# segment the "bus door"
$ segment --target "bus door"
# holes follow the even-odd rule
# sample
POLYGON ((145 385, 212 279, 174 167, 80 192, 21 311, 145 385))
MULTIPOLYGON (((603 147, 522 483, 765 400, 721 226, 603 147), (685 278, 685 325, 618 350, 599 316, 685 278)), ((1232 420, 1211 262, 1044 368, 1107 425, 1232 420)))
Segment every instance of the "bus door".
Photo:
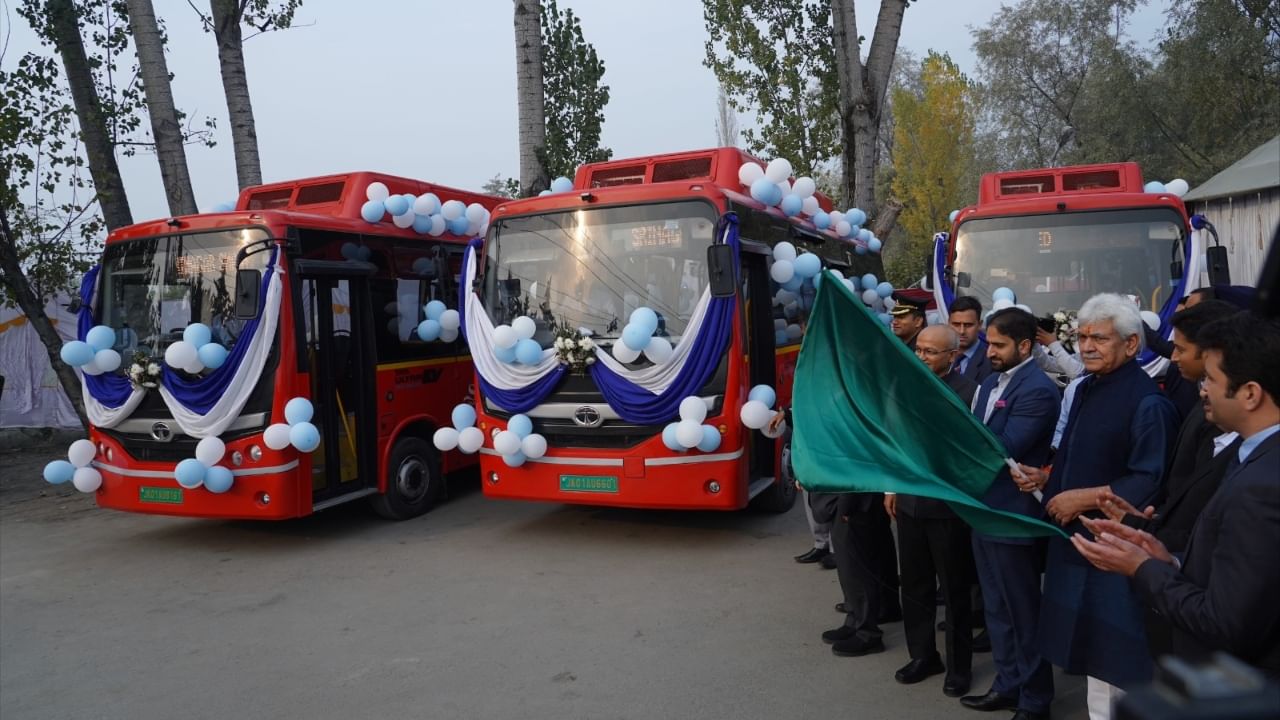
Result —
POLYGON ((374 342, 368 283, 374 268, 370 263, 298 260, 298 272, 302 290, 302 303, 306 316, 306 362, 310 370, 312 399, 315 409, 315 422, 321 433, 322 444, 313 454, 312 487, 313 511, 377 491, 376 415, 374 342))
MULTIPOLYGON (((743 288, 742 295, 746 310, 744 342, 748 363, 749 376, 748 387, 764 384, 776 389, 776 350, 771 281, 765 251, 753 252, 751 246, 744 246, 740 255, 741 259, 743 288)), ((748 432, 750 477, 753 483, 759 478, 772 478, 774 474, 776 442, 757 432, 748 432)))

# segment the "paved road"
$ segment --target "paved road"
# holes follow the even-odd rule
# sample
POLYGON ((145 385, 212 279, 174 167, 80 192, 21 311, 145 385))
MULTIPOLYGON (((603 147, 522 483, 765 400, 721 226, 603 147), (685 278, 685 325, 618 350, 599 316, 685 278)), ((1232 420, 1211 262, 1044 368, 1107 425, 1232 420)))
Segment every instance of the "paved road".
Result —
MULTIPOLYGON (((940 677, 909 688, 894 683, 892 672, 906 661, 900 624, 887 626, 888 653, 865 658, 835 658, 818 635, 841 620, 831 608, 838 596, 835 573, 793 563, 790 556, 805 549, 807 533, 799 507, 784 516, 623 511, 485 500, 473 484, 459 483, 451 500, 426 516, 403 523, 388 523, 359 508, 339 508, 312 518, 279 524, 198 521, 131 515, 96 509, 90 498, 39 481, 39 468, 58 450, 0 453, 0 718, 19 720, 43 718, 736 718, 981 718, 942 695, 940 677)), ((1056 719, 1084 718, 1084 692, 1080 682, 1060 677, 1056 719)), ((990 655, 977 657, 975 689, 991 682, 990 655)))

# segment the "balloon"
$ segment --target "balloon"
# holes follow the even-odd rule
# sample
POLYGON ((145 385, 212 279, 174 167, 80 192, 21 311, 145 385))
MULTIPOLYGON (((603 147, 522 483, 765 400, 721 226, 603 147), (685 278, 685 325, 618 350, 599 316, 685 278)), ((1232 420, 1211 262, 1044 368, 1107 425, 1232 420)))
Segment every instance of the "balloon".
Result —
POLYGON ((791 281, 796 275, 795 265, 791 261, 785 260, 775 260, 770 269, 770 275, 773 280, 781 285, 791 281))
POLYGON ((194 458, 188 458, 177 463, 174 472, 174 476, 180 486, 189 489, 194 489, 202 484, 207 473, 207 467, 194 458))
POLYGON ((367 246, 362 245, 358 247, 358 259, 362 261, 369 261, 372 256, 372 250, 367 246))
MULTIPOLYGON (((432 221, 429 215, 420 215, 415 215, 412 225, 413 230, 420 234, 426 234, 432 229, 432 221)), ((413 267, 414 272, 421 274, 426 274, 426 265, 424 258, 420 258, 414 262, 413 267)))
POLYGON ((677 442, 684 448, 689 449, 696 447, 702 440, 703 436, 701 422, 687 419, 678 422, 675 433, 677 442))
POLYGON ((424 312, 427 319, 438 320, 447 308, 444 302, 437 300, 432 300, 424 306, 424 312))
POLYGON ((165 362, 172 368, 185 368, 198 361, 198 356, 196 348, 186 341, 178 341, 173 343, 165 350, 164 357, 165 362))
POLYGON ((520 339, 511 326, 503 324, 495 327, 492 336, 495 348, 513 348, 518 340, 520 339))
POLYGON ((460 313, 456 310, 450 309, 444 311, 439 318, 439 322, 442 330, 458 330, 460 326, 460 313))
POLYGON ((1181 197, 1189 191, 1189 185, 1186 180, 1179 178, 1171 181, 1165 185, 1165 190, 1170 193, 1178 197, 1181 197))
POLYGON ((77 467, 65 460, 54 460, 46 465, 43 472, 43 476, 46 481, 52 484, 61 484, 72 480, 77 467))
POLYGON ((393 216, 392 220, 395 227, 403 229, 409 228, 413 226, 417 217, 410 209, 403 214, 394 216, 393 216))
POLYGON ((458 444, 458 449, 466 454, 471 454, 476 452, 483 446, 484 440, 484 433, 477 427, 466 427, 459 431, 458 444))
POLYGON ((766 426, 774 413, 762 402, 749 400, 742 407, 740 414, 740 419, 746 427, 753 429, 760 429, 766 426))
POLYGON ((527 416, 523 414, 515 414, 510 417, 508 421, 508 430, 516 434, 519 438, 523 439, 531 434, 533 430, 533 425, 531 419, 527 416))
POLYGON ((457 448, 459 437, 459 431, 455 428, 446 426, 437 429, 433 435, 433 446, 444 453, 457 448))
POLYGON ((882 250, 882 241, 878 238, 873 236, 867 243, 867 249, 876 254, 882 250))
POLYGON ((646 327, 629 324, 623 328, 622 337, 622 342, 630 349, 641 353, 648 345, 652 334, 646 327))
POLYGON ((122 362, 120 354, 116 350, 109 348, 96 351, 93 363, 101 372, 113 372, 119 368, 122 362))
POLYGON ((1006 298, 995 299, 992 308, 994 310, 1001 310, 1013 307, 1015 304, 1013 300, 1006 298))
POLYGON ((115 344, 116 336, 115 332, 111 327, 103 325, 98 325, 91 328, 86 334, 85 341, 95 352, 111 348, 115 344))
POLYGON ((269 449, 276 450, 281 450, 289 446, 290 442, 289 435, 290 428, 288 424, 284 423, 276 423, 267 427, 263 435, 264 443, 269 449))
POLYGON ((764 177, 754 180, 750 187, 750 194, 752 198, 766 205, 772 205, 773 194, 777 191, 776 185, 764 177))
POLYGON ((673 353, 673 348, 670 342, 664 337, 652 337, 649 341, 643 352, 648 359, 655 364, 660 364, 667 361, 673 353))
POLYGON ((90 493, 97 491, 102 486, 102 477, 100 473, 96 468, 88 467, 82 467, 75 470, 72 478, 72 482, 75 488, 81 492, 90 493))
POLYGON ((751 389, 748 395, 748 401, 759 401, 769 408, 773 407, 776 401, 776 394, 773 388, 765 384, 760 384, 751 389))
POLYGON ((1144 186, 1144 193, 1163 193, 1167 192, 1167 189, 1163 183, 1156 181, 1149 181, 1144 186))
POLYGON ((567 192, 573 189, 573 181, 569 178, 561 176, 554 179, 551 183, 550 188, 553 193, 558 193, 567 192))
POLYGON ((78 468, 88 466, 97 453, 97 449, 93 442, 87 439, 78 439, 69 446, 68 453, 68 459, 72 465, 78 468))
POLYGON ((1144 310, 1140 312, 1140 314, 1143 321, 1152 331, 1159 331, 1161 324, 1161 319, 1159 315, 1149 310, 1144 310))
POLYGON ((684 452, 686 449, 679 441, 676 434, 679 423, 673 422, 665 426, 662 433, 663 444, 670 450, 677 452, 684 452))
POLYGON ((770 182, 775 184, 788 179, 792 172, 792 167, 790 162, 784 158, 775 158, 769 162, 764 174, 770 182))
POLYGON ((466 205, 460 201, 456 200, 450 200, 443 203, 441 210, 441 214, 446 221, 456 220, 464 216, 466 205))
POLYGON ((806 215, 812 216, 821 211, 821 207, 817 198, 811 195, 802 199, 801 212, 806 215))
POLYGON ((440 213, 441 209, 441 202, 438 197, 433 193, 426 193, 415 200, 413 204, 413 209, 416 214, 424 216, 431 216, 440 213))
POLYGON ((865 273, 860 279, 860 286, 864 288, 874 288, 878 285, 878 280, 874 274, 870 273, 865 273))
POLYGON ((806 279, 811 278, 818 274, 821 270, 822 264, 820 259, 815 253, 806 253, 801 255, 795 260, 794 265, 795 274, 806 279))
POLYGON ((382 201, 388 198, 389 194, 389 190, 385 184, 381 182, 371 182, 366 189, 366 196, 369 201, 382 201))
POLYGON ((892 318, 889 314, 885 313, 878 313, 877 317, 885 326, 889 326, 892 322, 892 318))
POLYGON ((510 325, 520 339, 531 339, 536 332, 536 323, 530 316, 518 316, 510 325))
POLYGON ((696 444, 697 449, 703 452, 713 452, 718 449, 721 443, 721 436, 718 430, 714 427, 710 425, 701 425, 702 439, 696 444))
POLYGON ((227 492, 232 486, 234 482, 234 477, 231 470, 222 466, 215 466, 208 469, 204 479, 204 486, 206 490, 216 494, 221 494, 227 492))
POLYGON ((803 333, 802 328, 797 324, 793 323, 788 325, 785 330, 785 334, 788 341, 795 341, 802 337, 803 333))
POLYGON ((210 369, 216 369, 221 367, 225 362, 229 354, 226 348, 217 343, 211 342, 200 347, 197 352, 197 358, 202 365, 210 369))
POLYGON ((87 343, 82 341, 75 340, 67 342, 63 345, 60 351, 60 358, 68 365, 74 367, 81 367, 93 362, 95 354, 94 349, 87 343))
MULTIPOLYGON (((378 223, 382 218, 386 212, 385 204, 381 201, 375 200, 369 200, 362 205, 360 212, 362 219, 369 223, 378 223)), ((355 257, 347 256, 350 259, 355 260, 355 257)))
POLYGON ((788 282, 782 283, 782 287, 787 290, 793 292, 800 290, 803 285, 804 279, 797 275, 793 274, 792 278, 788 282))
POLYGON ((431 228, 428 232, 429 235, 433 237, 437 237, 443 234, 447 228, 447 223, 441 214, 433 214, 431 217, 431 228))
POLYGON ((478 203, 471 203, 466 208, 464 213, 468 220, 477 224, 478 225, 483 222, 486 211, 484 207, 478 203))
POLYGON ((538 196, 540 197, 545 196, 552 194, 552 192, 550 189, 546 189, 539 192, 538 196))
POLYGON ((880 297, 876 288, 870 288, 863 291, 861 297, 864 303, 869 306, 873 306, 880 297))
POLYGON ((466 235, 468 228, 468 222, 464 217, 460 217, 453 220, 446 220, 446 226, 449 232, 455 235, 466 235))
POLYGON ((862 210, 858 208, 851 208, 847 214, 847 218, 853 226, 861 226, 865 224, 867 219, 866 213, 862 210))
POLYGON ((679 416, 681 420, 694 422, 700 424, 705 420, 707 412, 707 407, 705 402, 700 397, 694 396, 690 396, 683 399, 679 406, 679 416))
POLYGON ((856 239, 864 243, 868 242, 873 236, 870 230, 863 228, 859 228, 854 235, 856 239))
POLYGON ((538 459, 545 456, 548 446, 547 440, 542 435, 535 433, 531 433, 522 439, 521 444, 521 453, 530 459, 538 459))
POLYGON ((515 351, 517 361, 525 365, 536 365, 541 361, 543 354, 543 349, 537 341, 525 338, 519 341, 516 346, 515 351))
POLYGON ((1032 309, 1028 305, 1019 303, 1013 306, 1027 313, 1032 313, 1032 309))
POLYGON ((622 341, 618 341, 613 343, 611 350, 613 357, 623 364, 629 364, 634 362, 640 357, 640 351, 633 350, 622 341))
POLYGON ((781 202, 780 207, 784 214, 790 217, 796 216, 802 211, 803 205, 803 199, 793 193, 785 196, 781 202))
POLYGON ((852 232, 852 225, 846 220, 842 220, 835 224, 834 230, 839 237, 848 237, 852 232))
POLYGON ((495 357, 500 361, 508 364, 512 364, 516 362, 515 351, 515 345, 510 346, 512 347, 504 348, 495 346, 494 351, 495 357))
POLYGON ((212 341, 212 333, 209 327, 201 323, 196 322, 188 325, 183 332, 182 339, 197 349, 212 341))
POLYGON ((195 451, 195 458, 207 467, 211 467, 217 464, 224 456, 226 451, 225 444, 221 439, 212 436, 201 439, 197 444, 195 451))
POLYGON ((889 298, 893 292, 893 285, 886 281, 879 283, 876 287, 876 293, 881 298, 889 298))
POLYGON ((1007 287, 1002 286, 995 289, 992 294, 992 300, 1008 300, 1012 302, 1016 302, 1016 296, 1013 290, 1007 287))
POLYGON ((461 403, 454 406, 451 412, 451 420, 454 427, 459 431, 476 424, 477 416, 476 411, 472 405, 465 403, 461 403))
POLYGON ((816 191, 816 183, 811 177, 803 176, 797 178, 793 186, 793 192, 803 198, 808 198, 814 195, 816 191))
POLYGON ((427 319, 420 322, 415 332, 422 341, 428 342, 432 342, 440 338, 442 330, 439 322, 435 320, 427 319))
POLYGON ((629 324, 645 328, 651 336, 657 329, 659 320, 656 312, 647 307, 639 307, 631 313, 629 320, 629 324))
POLYGON ((500 455, 511 455, 520 452, 522 438, 517 433, 507 430, 498 433, 494 438, 494 448, 500 455))
POLYGON ((856 281, 854 278, 843 278, 842 282, 849 291, 856 293, 859 289, 856 281))
POLYGON ((509 455, 503 455, 503 461, 510 467, 520 467, 527 461, 527 457, 522 452, 518 451, 509 455))
POLYGON ((312 418, 314 414, 314 407, 309 399, 302 397, 295 397, 287 402, 285 409, 285 415, 286 419, 290 425, 296 425, 300 423, 309 422, 312 418))
POLYGON ((948 222, 953 225, 955 221, 959 214, 960 210, 954 210, 949 213, 948 218, 948 222))
POLYGON ((345 242, 340 248, 341 255, 349 260, 359 260, 359 248, 354 242, 345 242))
POLYGON ((886 311, 889 312, 893 310, 897 303, 892 297, 882 298, 882 303, 886 311))
POLYGON ((761 166, 754 162, 747 162, 740 166, 738 173, 738 177, 741 184, 750 187, 755 181, 764 177, 764 170, 761 166))
POLYGON ((236 202, 222 202, 214 205, 211 212, 216 213, 223 213, 235 211, 236 202))
POLYGON ((290 442, 297 449, 302 452, 312 452, 319 446, 321 438, 317 427, 309 422, 301 422, 291 426, 290 431, 290 442))
POLYGON ((384 202, 384 206, 387 212, 393 216, 398 216, 407 214, 411 209, 410 203, 403 195, 395 195, 387 198, 384 202))
POLYGON ((830 215, 824 211, 819 210, 813 214, 812 221, 816 228, 820 230, 828 229, 832 225, 830 215))

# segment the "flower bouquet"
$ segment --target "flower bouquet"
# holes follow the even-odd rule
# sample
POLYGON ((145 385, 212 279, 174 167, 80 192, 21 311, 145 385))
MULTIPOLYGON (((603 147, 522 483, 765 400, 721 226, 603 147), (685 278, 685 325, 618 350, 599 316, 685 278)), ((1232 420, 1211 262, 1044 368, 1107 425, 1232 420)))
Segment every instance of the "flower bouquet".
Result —
POLYGON ((161 367, 143 350, 138 350, 134 354, 126 372, 131 384, 136 388, 153 389, 157 387, 161 373, 161 367))
POLYGON ((1055 325, 1054 335, 1068 353, 1074 353, 1076 340, 1078 335, 1079 327, 1076 311, 1068 311, 1060 309, 1052 315, 1055 325))
POLYGON ((559 364, 568 366, 569 371, 575 374, 584 375, 588 367, 596 362, 595 352, 597 347, 592 339, 580 329, 574 328, 566 323, 555 326, 555 338, 553 344, 559 364))

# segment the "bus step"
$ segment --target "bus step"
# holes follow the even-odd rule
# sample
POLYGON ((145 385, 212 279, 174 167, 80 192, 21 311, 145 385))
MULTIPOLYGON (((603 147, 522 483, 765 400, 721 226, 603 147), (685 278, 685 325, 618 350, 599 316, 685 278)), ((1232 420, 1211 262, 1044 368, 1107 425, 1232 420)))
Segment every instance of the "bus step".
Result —
POLYGON ((378 492, 376 488, 362 488, 353 492, 327 499, 313 505, 313 512, 317 512, 337 505, 355 500, 378 492))
POLYGON ((755 497, 760 493, 766 490, 775 483, 775 479, 772 475, 755 479, 749 486, 749 499, 755 497))

